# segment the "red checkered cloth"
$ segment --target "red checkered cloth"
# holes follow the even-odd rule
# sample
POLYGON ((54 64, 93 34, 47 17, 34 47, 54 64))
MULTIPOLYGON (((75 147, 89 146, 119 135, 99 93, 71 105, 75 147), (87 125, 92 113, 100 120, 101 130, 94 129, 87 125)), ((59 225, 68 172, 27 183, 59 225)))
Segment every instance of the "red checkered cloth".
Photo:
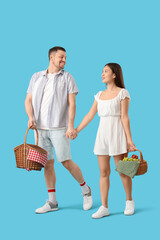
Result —
POLYGON ((40 153, 30 148, 29 153, 27 159, 32 161, 37 162, 41 164, 45 167, 45 166, 47 162, 47 152, 46 154, 40 153))

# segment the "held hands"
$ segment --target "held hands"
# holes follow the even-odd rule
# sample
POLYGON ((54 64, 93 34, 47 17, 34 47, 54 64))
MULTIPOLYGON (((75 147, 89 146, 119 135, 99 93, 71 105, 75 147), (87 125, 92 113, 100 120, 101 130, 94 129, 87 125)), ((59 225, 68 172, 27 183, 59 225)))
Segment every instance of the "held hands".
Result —
POLYGON ((76 138, 78 134, 76 129, 73 128, 75 127, 71 128, 68 127, 66 134, 66 137, 71 139, 74 140, 76 138))

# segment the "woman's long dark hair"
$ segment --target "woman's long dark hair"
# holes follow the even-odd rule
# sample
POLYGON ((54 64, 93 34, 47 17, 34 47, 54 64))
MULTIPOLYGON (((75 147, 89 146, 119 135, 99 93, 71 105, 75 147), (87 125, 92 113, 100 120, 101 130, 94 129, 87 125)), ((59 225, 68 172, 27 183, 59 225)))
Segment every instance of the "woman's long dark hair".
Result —
POLYGON ((107 66, 111 69, 113 73, 115 73, 116 76, 115 81, 116 86, 120 87, 121 88, 125 88, 123 77, 122 70, 120 65, 116 63, 108 63, 104 66, 107 66))

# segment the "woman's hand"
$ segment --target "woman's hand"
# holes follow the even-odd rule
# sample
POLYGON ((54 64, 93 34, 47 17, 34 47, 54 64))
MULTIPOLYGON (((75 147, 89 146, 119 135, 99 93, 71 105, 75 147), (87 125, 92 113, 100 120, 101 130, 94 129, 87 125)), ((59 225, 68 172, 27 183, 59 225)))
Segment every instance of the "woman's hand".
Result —
POLYGON ((77 139, 78 134, 77 129, 74 129, 74 133, 71 137, 71 138, 73 141, 76 137, 77 139))
POLYGON ((74 140, 76 137, 77 139, 78 133, 77 129, 74 129, 74 133, 70 133, 70 135, 69 136, 71 140, 74 140))
POLYGON ((66 137, 72 139, 72 140, 76 138, 77 136, 77 132, 74 128, 73 126, 72 128, 68 128, 66 133, 66 137))
POLYGON ((131 151, 135 151, 136 149, 136 147, 132 140, 128 140, 130 141, 127 141, 127 148, 129 152, 131 151))

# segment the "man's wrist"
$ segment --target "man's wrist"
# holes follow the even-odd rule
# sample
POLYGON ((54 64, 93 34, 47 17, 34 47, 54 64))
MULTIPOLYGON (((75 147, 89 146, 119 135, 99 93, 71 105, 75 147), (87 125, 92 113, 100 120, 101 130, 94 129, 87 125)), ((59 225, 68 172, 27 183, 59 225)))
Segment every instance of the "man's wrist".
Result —
POLYGON ((34 119, 33 118, 29 118, 30 123, 31 122, 34 122, 34 119))
POLYGON ((74 129, 74 123, 69 123, 68 126, 69 129, 74 129))

